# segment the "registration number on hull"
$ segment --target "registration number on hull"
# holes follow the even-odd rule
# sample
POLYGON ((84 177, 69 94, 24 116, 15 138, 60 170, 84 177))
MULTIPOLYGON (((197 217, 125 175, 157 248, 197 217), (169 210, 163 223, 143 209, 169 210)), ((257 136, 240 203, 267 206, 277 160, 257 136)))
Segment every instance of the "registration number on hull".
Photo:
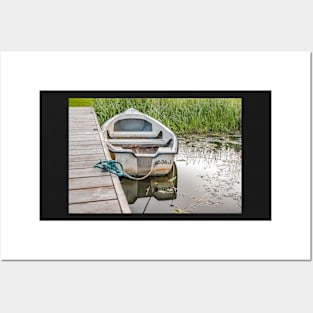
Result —
POLYGON ((155 165, 168 165, 172 164, 172 161, 170 160, 159 160, 155 162, 155 165))

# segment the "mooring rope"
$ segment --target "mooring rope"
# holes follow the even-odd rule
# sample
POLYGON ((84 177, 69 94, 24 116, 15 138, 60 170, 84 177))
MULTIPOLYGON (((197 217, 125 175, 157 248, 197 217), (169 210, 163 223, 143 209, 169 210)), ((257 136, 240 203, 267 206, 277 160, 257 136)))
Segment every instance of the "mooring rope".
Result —
POLYGON ((125 177, 133 180, 137 180, 137 181, 146 179, 151 174, 153 170, 153 166, 152 165, 150 170, 145 176, 141 177, 135 177, 130 175, 125 172, 123 166, 120 162, 113 160, 102 160, 100 159, 98 163, 94 165, 94 167, 102 169, 118 176, 119 177, 125 177))

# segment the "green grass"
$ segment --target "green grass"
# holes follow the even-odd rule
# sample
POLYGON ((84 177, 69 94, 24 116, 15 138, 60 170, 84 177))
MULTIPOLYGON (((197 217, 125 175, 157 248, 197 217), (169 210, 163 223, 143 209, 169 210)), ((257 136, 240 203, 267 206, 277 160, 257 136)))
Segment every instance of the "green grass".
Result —
POLYGON ((220 98, 208 98, 210 99, 198 98, 187 99, 178 98, 106 98, 104 99, 95 99, 95 110, 97 114, 100 125, 113 116, 124 111, 129 108, 132 107, 158 120, 167 126, 177 134, 190 134, 195 133, 202 134, 211 132, 226 133, 232 133, 241 131, 241 98, 226 99, 220 98))
POLYGON ((72 107, 92 106, 94 106, 95 102, 95 99, 93 98, 69 98, 69 106, 72 107))

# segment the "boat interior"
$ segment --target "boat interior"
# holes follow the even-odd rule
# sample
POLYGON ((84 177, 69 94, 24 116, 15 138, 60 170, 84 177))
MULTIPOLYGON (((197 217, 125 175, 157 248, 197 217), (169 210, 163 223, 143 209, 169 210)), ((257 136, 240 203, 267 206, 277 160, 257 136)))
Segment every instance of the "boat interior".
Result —
POLYGON ((151 123, 146 120, 142 119, 137 119, 133 118, 131 119, 125 119, 119 120, 114 123, 114 127, 106 130, 106 135, 107 139, 110 144, 115 146, 119 146, 126 149, 132 149, 136 153, 148 153, 154 154, 159 147, 171 147, 173 139, 169 135, 166 130, 162 129, 159 127, 153 127, 152 123, 151 123))

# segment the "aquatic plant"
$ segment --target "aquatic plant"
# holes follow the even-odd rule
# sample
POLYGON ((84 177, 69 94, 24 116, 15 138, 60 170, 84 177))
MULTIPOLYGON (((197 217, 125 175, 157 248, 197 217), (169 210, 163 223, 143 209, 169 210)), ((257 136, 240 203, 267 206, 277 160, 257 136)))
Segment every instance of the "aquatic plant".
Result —
MULTIPOLYGON (((177 134, 189 134, 193 133, 202 134, 210 132, 225 132, 229 133, 241 131, 241 110, 242 102, 240 98, 99 98, 95 99, 90 99, 90 104, 94 106, 100 125, 113 116, 124 111, 129 108, 132 107, 158 120, 167 126, 177 134)), ((75 104, 74 100, 71 105, 75 104)))

